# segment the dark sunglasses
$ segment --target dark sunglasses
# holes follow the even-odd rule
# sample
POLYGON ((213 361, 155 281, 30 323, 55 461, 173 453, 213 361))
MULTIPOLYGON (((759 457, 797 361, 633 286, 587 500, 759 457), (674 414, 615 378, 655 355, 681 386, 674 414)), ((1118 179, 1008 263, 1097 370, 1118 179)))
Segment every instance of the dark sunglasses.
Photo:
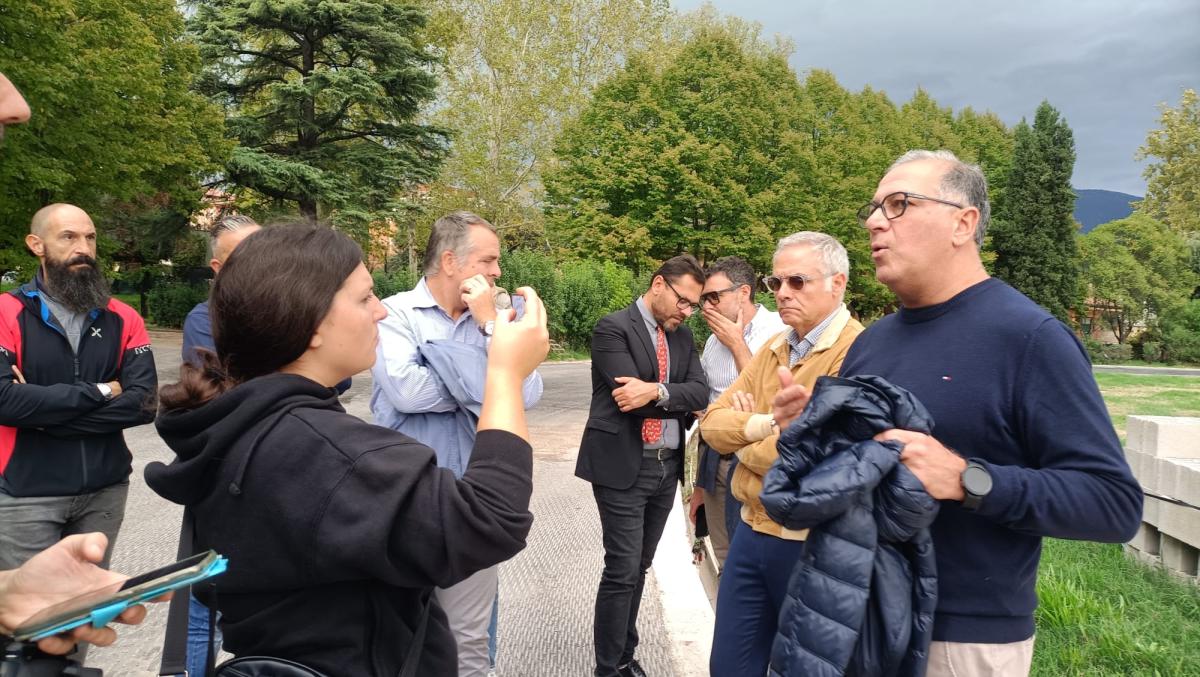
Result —
POLYGON ((720 295, 734 291, 741 287, 743 285, 734 285, 725 289, 708 292, 701 294, 700 299, 701 305, 708 304, 715 304, 720 302, 720 295))
POLYGON ((789 289, 796 292, 801 292, 806 284, 819 279, 823 279, 832 275, 826 274, 815 277, 810 277, 797 274, 780 277, 772 275, 763 278, 763 282, 767 289, 772 292, 778 292, 785 282, 789 289))

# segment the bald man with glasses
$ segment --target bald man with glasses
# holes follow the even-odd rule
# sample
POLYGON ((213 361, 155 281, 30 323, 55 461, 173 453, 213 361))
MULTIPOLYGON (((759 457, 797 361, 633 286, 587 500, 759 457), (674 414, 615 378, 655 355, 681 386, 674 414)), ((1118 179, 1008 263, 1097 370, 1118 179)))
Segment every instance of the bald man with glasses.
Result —
POLYGON ((821 375, 837 375, 850 346, 863 329, 843 303, 849 269, 847 250, 834 238, 822 233, 802 231, 781 239, 773 258, 773 274, 763 281, 775 295, 778 312, 787 329, 769 341, 727 389, 709 407, 700 426, 704 441, 720 454, 736 454, 738 461, 730 486, 733 496, 743 504, 720 580, 710 670, 713 676, 766 675, 777 624, 793 565, 802 557, 807 530, 790 530, 770 520, 759 498, 765 475, 777 458, 776 446, 780 429, 790 421, 777 421, 772 412, 772 401, 782 388, 808 391, 821 375))

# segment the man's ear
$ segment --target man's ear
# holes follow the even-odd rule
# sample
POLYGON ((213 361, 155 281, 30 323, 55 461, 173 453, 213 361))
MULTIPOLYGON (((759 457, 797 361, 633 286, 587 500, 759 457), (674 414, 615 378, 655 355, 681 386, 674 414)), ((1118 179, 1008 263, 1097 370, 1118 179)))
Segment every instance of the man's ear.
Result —
POLYGON ((25 243, 28 249, 36 256, 43 257, 45 253, 43 240, 37 235, 30 233, 25 236, 25 243))
POLYGON ((835 275, 831 276, 832 292, 836 294, 843 294, 847 284, 847 275, 840 273, 836 273, 835 275))
POLYGON ((218 274, 222 265, 221 261, 215 257, 210 260, 209 264, 211 269, 213 270, 214 276, 218 274))
POLYGON ((955 246, 960 246, 967 244, 974 246, 975 240, 975 234, 979 224, 980 213, 978 208, 971 206, 961 210, 955 222, 955 226, 952 237, 955 246))
POLYGON ((446 274, 452 275, 457 272, 459 265, 457 258, 452 250, 447 249, 441 252, 440 257, 440 271, 446 274))

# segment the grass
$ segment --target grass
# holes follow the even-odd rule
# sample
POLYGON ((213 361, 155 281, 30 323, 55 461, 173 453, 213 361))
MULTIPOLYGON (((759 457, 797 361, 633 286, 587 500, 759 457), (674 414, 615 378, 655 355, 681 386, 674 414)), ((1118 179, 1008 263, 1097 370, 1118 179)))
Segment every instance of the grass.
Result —
MULTIPOLYGON (((1045 539, 1038 581, 1037 637, 1032 675, 1179 676, 1200 674, 1200 586, 1179 580, 1161 569, 1141 564, 1127 556, 1119 545, 1045 539)), ((1162 415, 1200 415, 1200 378, 1099 373, 1095 374, 1119 435, 1123 435, 1128 414, 1162 415)))
POLYGON ((1170 676, 1196 675, 1200 670, 1200 587, 1174 579, 1163 570, 1145 566, 1125 555, 1119 545, 1078 542, 1046 539, 1038 580, 1039 608, 1036 615, 1037 635, 1032 675, 1155 675, 1170 676))
POLYGON ((1099 372, 1095 375, 1119 436, 1124 440, 1126 419, 1130 414, 1177 416, 1200 416, 1200 378, 1185 376, 1148 376, 1106 372, 1099 372))

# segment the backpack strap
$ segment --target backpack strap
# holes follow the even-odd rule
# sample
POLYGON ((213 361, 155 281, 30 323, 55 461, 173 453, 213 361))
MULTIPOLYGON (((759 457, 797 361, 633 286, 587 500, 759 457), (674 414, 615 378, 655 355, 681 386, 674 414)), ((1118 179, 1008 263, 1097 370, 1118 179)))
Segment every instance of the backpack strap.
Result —
MULTIPOLYGON (((187 634, 189 622, 189 610, 191 595, 191 587, 177 589, 170 603, 160 665, 159 676, 187 675, 187 634)), ((194 533, 193 520, 189 509, 185 506, 177 555, 177 561, 192 555, 194 550, 194 533)))

